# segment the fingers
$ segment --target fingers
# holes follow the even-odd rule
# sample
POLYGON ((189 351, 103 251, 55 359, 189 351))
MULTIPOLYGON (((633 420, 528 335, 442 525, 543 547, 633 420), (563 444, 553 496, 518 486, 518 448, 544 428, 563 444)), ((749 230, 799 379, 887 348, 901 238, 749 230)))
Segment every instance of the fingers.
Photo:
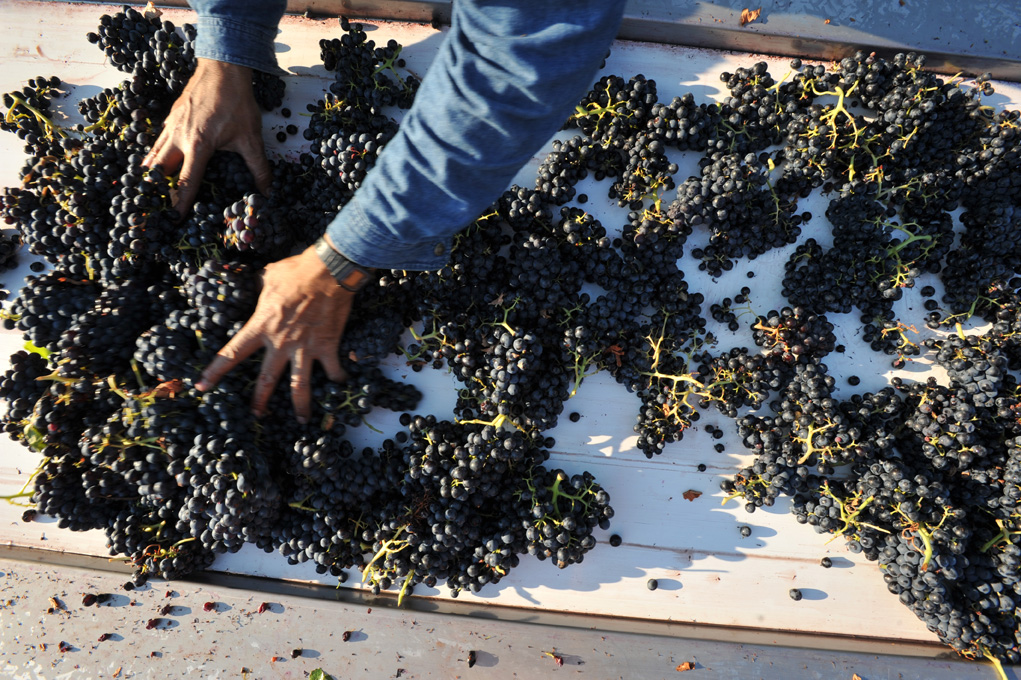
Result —
POLYGON ((190 210, 196 198, 205 169, 214 149, 206 145, 197 145, 192 151, 184 157, 178 182, 178 194, 174 208, 183 216, 190 210))
POLYGON ((266 354, 263 358, 260 373, 256 382, 255 389, 252 397, 251 408, 253 415, 260 417, 265 414, 266 407, 273 392, 290 359, 287 353, 275 348, 268 348, 266 354))
POLYGON ((312 362, 305 351, 300 348, 293 354, 292 360, 291 389, 292 401, 298 422, 305 425, 311 416, 310 405, 310 381, 312 370, 312 362))
POLYGON ((159 136, 144 159, 142 164, 146 167, 154 167, 157 165, 163 165, 156 160, 160 157, 163 148, 166 144, 166 131, 164 130, 159 136))
POLYGON ((150 168, 160 166, 163 170, 164 174, 168 176, 174 173, 180 166, 184 157, 183 153, 180 150, 172 141, 168 141, 168 132, 164 131, 157 140, 153 147, 143 161, 143 165, 150 168))
POLYGON ((272 170, 265 153, 263 141, 260 134, 253 137, 247 138, 245 144, 238 150, 254 178, 257 187, 264 196, 268 196, 271 190, 272 180, 272 170))
POLYGON ((340 365, 339 359, 336 351, 334 350, 318 357, 320 363, 327 374, 328 378, 334 382, 345 382, 347 378, 347 374, 340 365))
POLYGON ((230 342, 218 351, 216 358, 202 371, 200 380, 195 387, 200 391, 207 391, 213 388, 227 372, 233 369, 236 365, 250 356, 262 346, 260 333, 250 329, 250 324, 246 324, 230 342))

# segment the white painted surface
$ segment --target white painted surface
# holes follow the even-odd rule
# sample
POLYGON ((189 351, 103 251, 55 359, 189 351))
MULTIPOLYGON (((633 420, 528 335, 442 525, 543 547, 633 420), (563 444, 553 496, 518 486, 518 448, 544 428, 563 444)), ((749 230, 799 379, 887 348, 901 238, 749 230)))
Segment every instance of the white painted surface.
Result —
MULTIPOLYGON (((735 502, 721 506, 719 483, 748 461, 729 420, 710 410, 683 439, 651 462, 635 449, 632 427, 639 402, 604 374, 587 379, 566 410, 584 414, 579 423, 564 421, 552 434, 558 441, 550 464, 574 472, 589 469, 611 493, 616 513, 612 529, 625 540, 619 549, 602 542, 581 564, 562 571, 528 557, 500 584, 461 598, 504 605, 650 619, 913 640, 935 639, 886 589, 877 567, 794 521, 783 504, 749 515, 735 502), (727 452, 718 455, 702 428, 708 422, 725 428, 727 452), (787 595, 790 588, 800 587, 806 599, 794 603, 787 595), (690 489, 704 492, 696 501, 682 500, 681 494, 690 489), (824 554, 833 557, 834 567, 826 571, 817 564, 824 554), (658 578, 660 589, 651 593, 645 585, 648 578, 658 578), (753 528, 749 539, 739 536, 742 524, 753 528)), ((32 76, 55 74, 79 88, 71 100, 119 82, 123 75, 103 63, 101 53, 84 38, 96 26, 101 7, 20 2, 5 2, 0 10, 0 91, 10 91, 32 76)), ((722 95, 718 72, 757 62, 761 57, 631 43, 617 43, 606 70, 626 76, 641 73, 656 80, 662 101, 689 90, 702 100, 722 95)), ((340 35, 336 21, 286 18, 277 44, 281 66, 291 71, 285 103, 296 115, 324 91, 325 73, 318 61, 318 38, 340 35)), ((756 314, 784 305, 778 286, 791 246, 740 264, 717 281, 698 272, 689 257, 683 263, 691 288, 705 294, 704 316, 710 304, 750 286, 756 314)), ((61 532, 53 522, 20 523, 22 508, 0 502, 0 542, 84 554, 106 554, 102 534, 61 532)), ((875 354, 860 341, 856 314, 831 317, 847 353, 826 359, 834 375, 862 377, 861 391, 879 389, 890 377, 889 357, 875 354)), ((279 555, 267 555, 251 548, 217 560, 214 569, 284 579, 334 583, 307 565, 292 568, 279 555)), ((441 34, 427 26, 381 23, 369 35, 379 43, 393 37, 405 45, 409 68, 422 75, 435 52, 441 34)), ((426 395, 420 411, 450 416, 455 380, 444 372, 413 373, 393 357, 388 364, 394 376, 409 377, 426 395)), ((5 440, 0 443, 0 494, 12 494, 24 485, 37 461, 36 455, 5 440)), ((587 206, 611 230, 624 223, 623 212, 605 198, 606 187, 587 179, 578 189, 591 197, 587 206)), ((0 134, 0 186, 16 184, 22 156, 17 138, 0 134)), ((800 204, 815 215, 804 235, 829 240, 824 201, 816 195, 800 204)), ((911 291, 897 306, 901 317, 923 330, 921 298, 911 291)), ((732 334, 710 322, 722 349, 751 343, 750 333, 732 334)), ((375 410, 368 419, 374 427, 390 434, 398 430, 396 415, 375 410)), ((994 102, 1018 108, 1021 88, 1000 83, 994 102)), ((0 356, 5 357, 22 346, 17 333, 0 332, 0 356)), ((265 118, 265 136, 271 150, 284 119, 277 114, 265 118)), ((1 279, 14 292, 27 271, 27 262, 1 279)), ((692 171, 697 156, 681 156, 678 184, 692 171)), ((518 178, 530 186, 540 159, 534 159, 518 178)), ((380 438, 364 426, 353 434, 371 445, 380 438)), ((786 60, 770 61, 775 78, 787 72, 786 60)), ((178 25, 194 15, 184 11, 166 12, 178 25)), ((291 137, 283 153, 294 153, 303 138, 291 137)), ((688 250, 708 240, 705 233, 691 236, 688 250)), ((853 390, 838 378, 838 394, 846 397, 853 390)), ((420 587, 415 594, 446 596, 420 587)), ((288 119, 303 128, 304 118, 288 119)))

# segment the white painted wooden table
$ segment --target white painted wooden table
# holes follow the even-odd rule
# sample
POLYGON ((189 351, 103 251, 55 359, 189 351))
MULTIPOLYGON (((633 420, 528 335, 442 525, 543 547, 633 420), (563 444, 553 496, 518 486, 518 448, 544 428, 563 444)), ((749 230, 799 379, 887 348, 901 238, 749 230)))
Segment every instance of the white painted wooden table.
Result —
MULTIPOLYGON (((564 421, 552 434, 558 441, 550 464, 572 472, 591 471, 611 493, 616 514, 611 531, 621 534, 624 545, 613 549, 603 540, 583 563, 562 571, 528 557, 503 581, 463 600, 525 608, 780 631, 796 631, 914 641, 935 641, 935 637, 887 590, 876 565, 796 523, 784 503, 748 515, 737 501, 723 505, 719 484, 749 460, 728 419, 711 410, 679 442, 649 461, 634 446, 633 424, 639 402, 605 374, 587 379, 566 410, 583 414, 579 423, 564 421), (726 452, 717 454, 703 427, 709 423, 724 427, 726 452), (794 603, 787 594, 797 586, 805 599, 794 603), (688 489, 704 494, 692 502, 681 498, 688 489), (834 561, 831 570, 818 565, 824 554, 834 561), (658 578, 659 590, 646 589, 648 578, 658 578), (741 525, 752 527, 749 538, 741 538, 741 525)), ((108 7, 9 1, 0 3, 0 91, 13 90, 35 75, 57 75, 76 88, 70 101, 121 81, 123 75, 104 63, 102 53, 84 38, 108 7)), ((701 101, 724 95, 718 74, 762 59, 757 56, 621 42, 615 44, 606 70, 628 77, 639 72, 656 80, 661 101, 691 90, 701 101)), ((285 105, 297 114, 322 93, 330 80, 318 60, 318 39, 341 34, 337 21, 286 17, 276 44, 281 66, 290 71, 285 105)), ((740 264, 717 281, 698 272, 691 257, 682 263, 692 288, 705 294, 704 316, 710 304, 752 286, 752 307, 758 314, 783 305, 778 284, 792 246, 740 264)), ((98 532, 75 533, 59 530, 52 521, 20 522, 22 508, 0 502, 0 543, 85 555, 107 555, 104 536, 98 532)), ((860 390, 877 390, 890 378, 889 357, 872 352, 861 340, 855 313, 833 318, 847 353, 826 358, 835 376, 860 375, 860 390)), ((335 580, 316 575, 310 565, 289 566, 283 558, 250 548, 216 560, 213 570, 334 585, 335 580)), ((404 44, 408 68, 422 75, 434 56, 442 34, 426 25, 370 24, 370 37, 380 44, 392 37, 404 44)), ((394 357, 387 363, 392 375, 410 379, 426 394, 421 411, 451 417, 455 380, 443 371, 413 373, 394 357)), ((27 482, 38 456, 6 440, 0 443, 0 495, 14 493, 27 482)), ((612 231, 625 223, 623 212, 605 198, 607 186, 586 179, 578 189, 591 197, 587 206, 612 231)), ((20 141, 8 133, 0 136, 0 186, 17 184, 22 155, 20 141)), ((830 239, 824 204, 817 196, 801 203, 816 216, 801 238, 830 239)), ((276 113, 265 117, 264 134, 271 152, 295 153, 302 138, 297 134, 280 150, 274 136, 286 121, 276 113)), ((922 327, 923 309, 915 291, 898 304, 898 314, 922 327)), ((710 321, 710 327, 721 339, 718 349, 751 344, 750 334, 731 334, 710 321)), ((1020 87, 1001 83, 993 102, 1016 109, 1021 101, 1020 87)), ((399 430, 396 415, 376 410, 367 419, 375 428, 391 434, 399 430)), ((18 333, 1 332, 0 352, 4 359, 23 345, 18 333)), ((679 183, 695 170, 696 154, 678 155, 679 183)), ((14 292, 28 270, 27 257, 20 268, 0 279, 14 292)), ((380 439, 364 426, 351 435, 371 445, 380 439)), ((787 60, 767 60, 775 78, 787 73, 787 60)), ((190 12, 172 9, 166 15, 178 25, 194 17, 190 12)), ((519 183, 531 186, 538 158, 519 175, 519 183)), ((415 597, 446 597, 446 591, 417 588, 415 597)), ((706 233, 691 236, 687 251, 707 241, 706 233)), ((845 380, 838 379, 838 396, 852 394, 845 380)), ((917 372, 927 367, 909 364, 917 372)))

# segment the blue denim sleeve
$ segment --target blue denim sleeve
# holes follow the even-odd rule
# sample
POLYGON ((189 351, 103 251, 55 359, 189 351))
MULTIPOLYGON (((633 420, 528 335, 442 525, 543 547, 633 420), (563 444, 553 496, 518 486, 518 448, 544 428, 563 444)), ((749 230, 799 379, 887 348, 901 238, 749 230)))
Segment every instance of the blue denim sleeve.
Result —
POLYGON ((337 249, 353 261, 367 267, 414 270, 438 269, 446 263, 453 235, 481 214, 508 186, 517 172, 554 135, 590 85, 619 27, 624 0, 454 0, 451 28, 396 136, 389 143, 357 192, 326 230, 337 249))
POLYGON ((286 8, 286 0, 189 0, 189 4, 198 13, 197 35, 195 51, 197 57, 235 64, 270 73, 283 74, 277 63, 274 47, 279 22, 286 8))

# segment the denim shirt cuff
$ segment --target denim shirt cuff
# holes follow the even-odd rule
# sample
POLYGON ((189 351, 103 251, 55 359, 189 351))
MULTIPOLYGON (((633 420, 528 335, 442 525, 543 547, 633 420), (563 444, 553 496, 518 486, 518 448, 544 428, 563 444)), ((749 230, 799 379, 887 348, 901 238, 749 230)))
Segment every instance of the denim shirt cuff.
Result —
POLYGON ((367 216, 356 194, 344 207, 331 223, 326 231, 337 250, 350 260, 358 265, 380 269, 419 271, 438 270, 448 263, 452 234, 437 237, 425 242, 409 239, 373 223, 367 216))
POLYGON ((288 74, 277 63, 274 47, 276 28, 245 21, 206 15, 198 18, 195 52, 197 57, 243 66, 280 76, 288 74))

